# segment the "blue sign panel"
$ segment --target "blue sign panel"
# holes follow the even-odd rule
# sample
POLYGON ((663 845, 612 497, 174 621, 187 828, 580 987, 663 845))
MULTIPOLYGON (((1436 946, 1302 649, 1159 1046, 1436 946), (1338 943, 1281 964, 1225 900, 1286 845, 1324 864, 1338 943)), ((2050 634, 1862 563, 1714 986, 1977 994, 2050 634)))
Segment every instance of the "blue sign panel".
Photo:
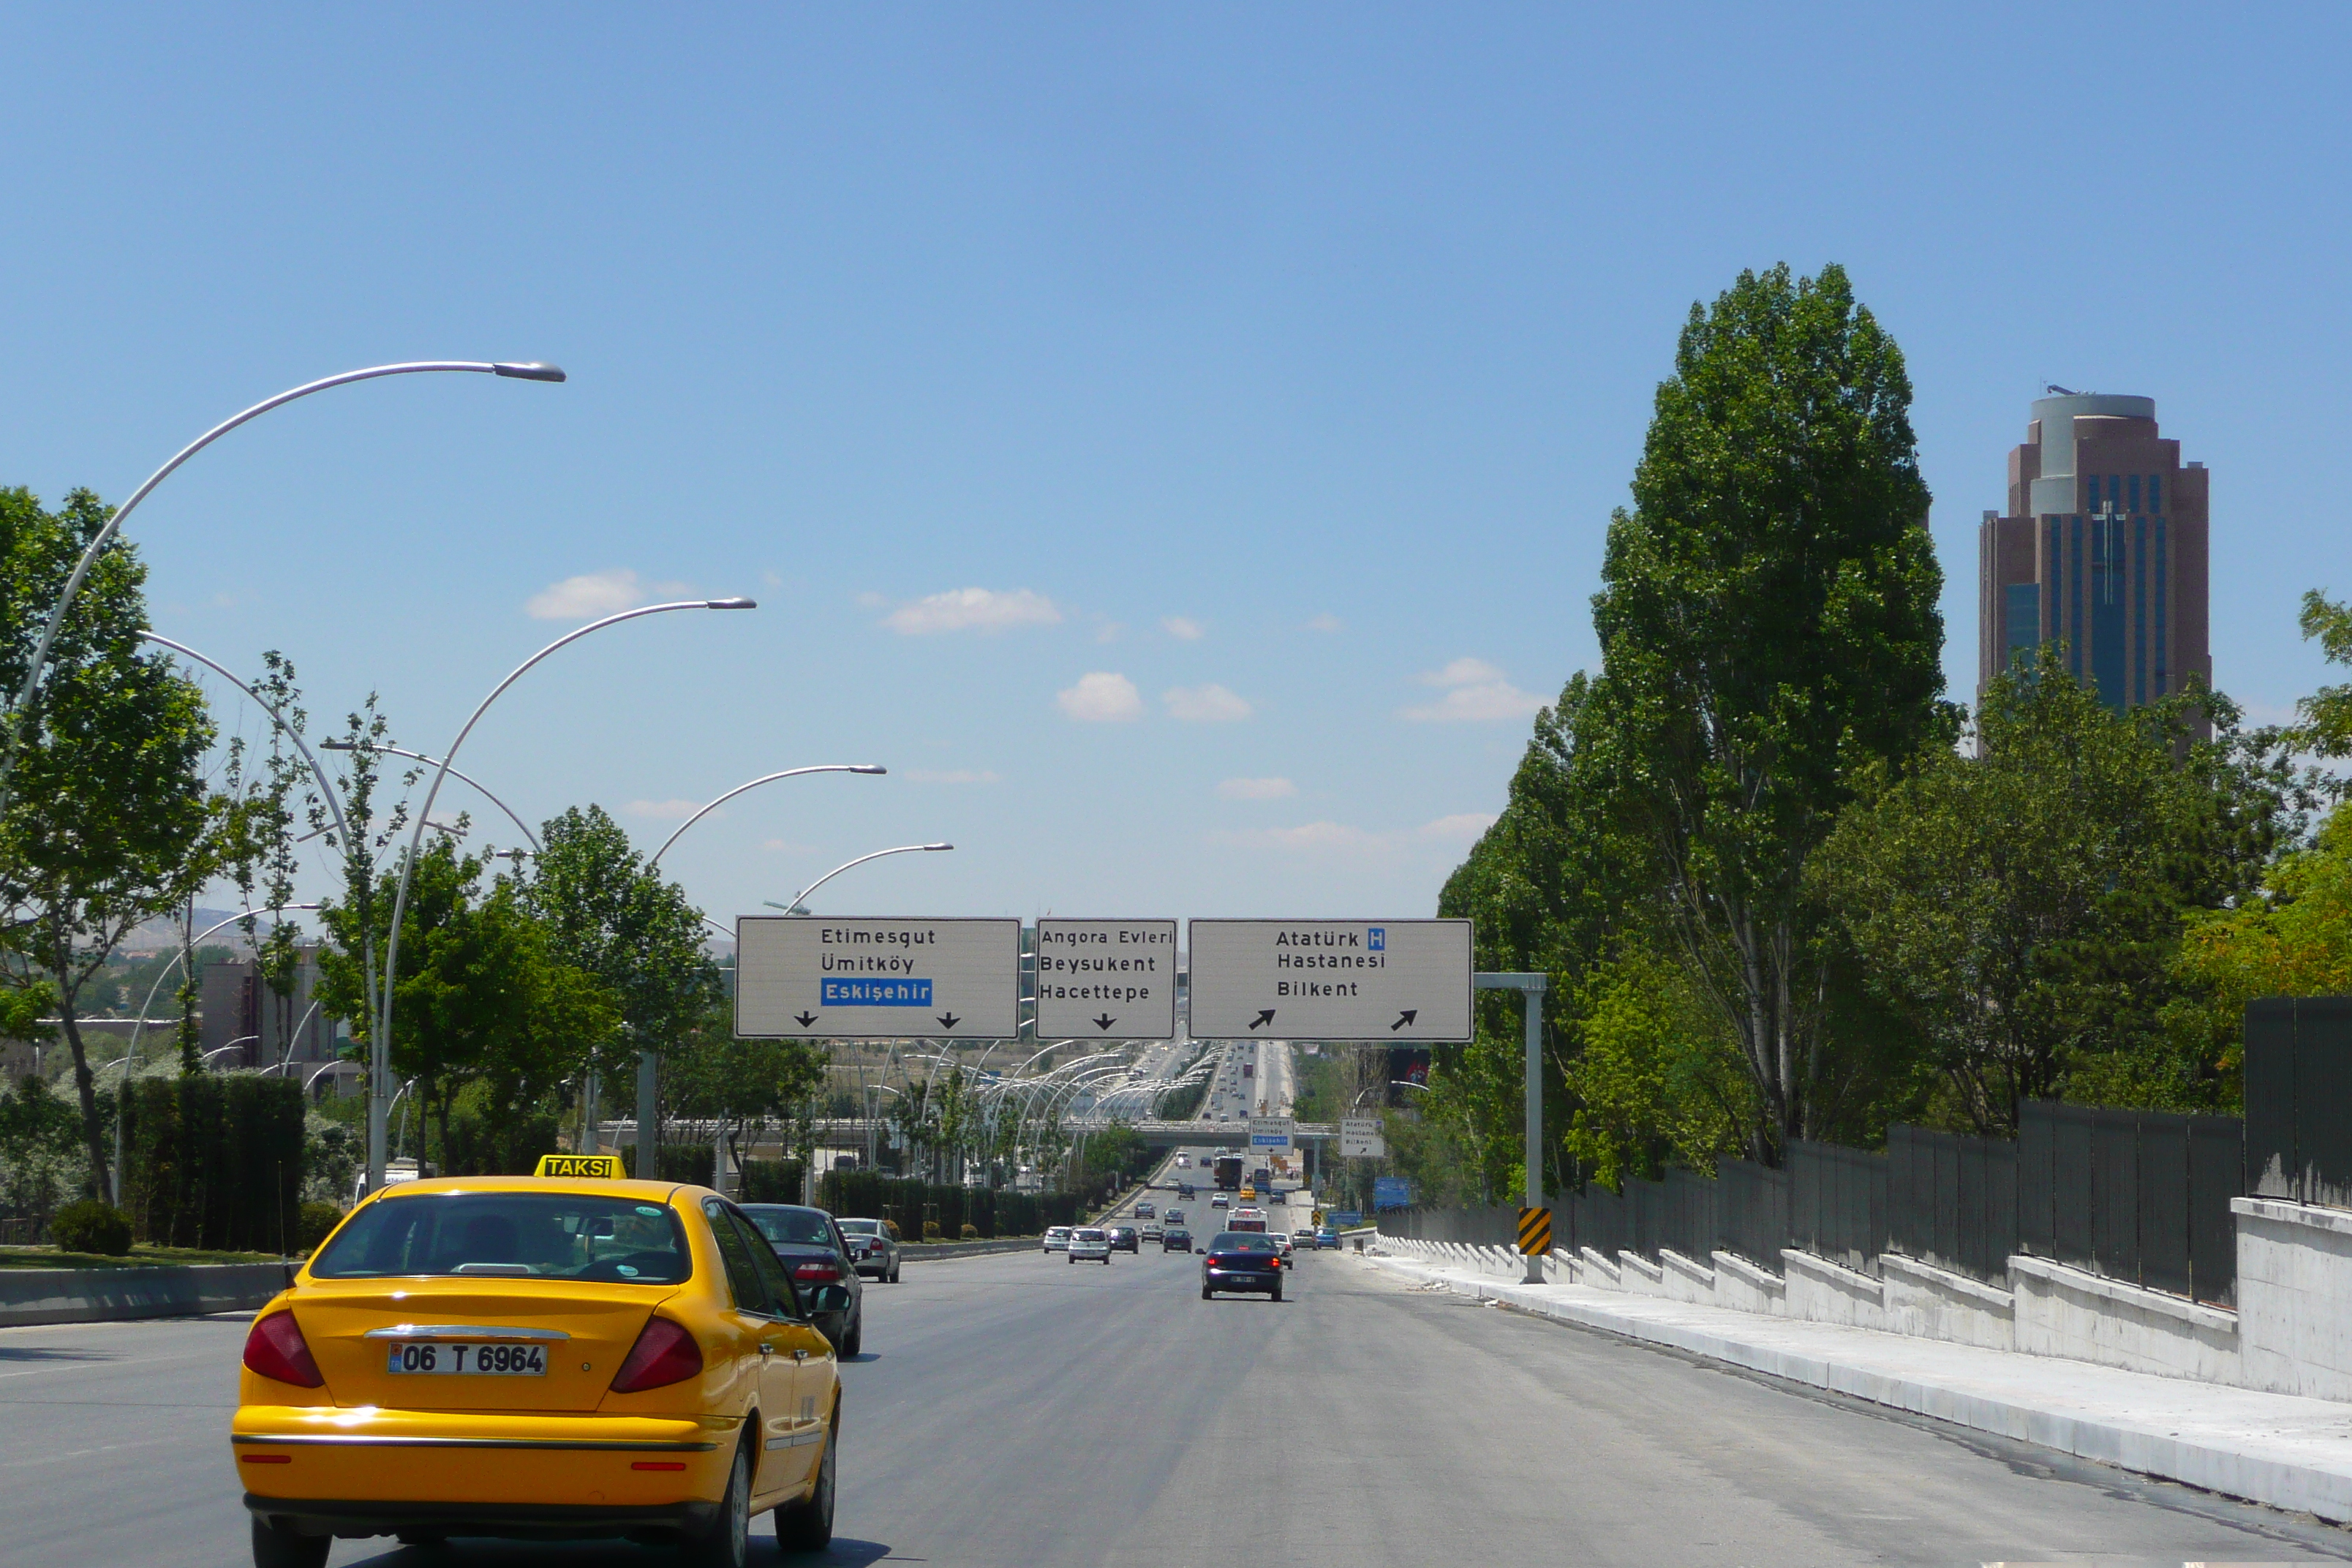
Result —
POLYGON ((1362 1226, 1362 1215, 1360 1210, 1327 1211, 1326 1219, 1334 1228, 1353 1228, 1362 1226))
POLYGON ((824 1005, 892 1006, 928 1008, 932 1005, 932 981, 927 978, 861 979, 826 977, 822 980, 822 1002, 824 1005))
POLYGON ((1377 1210, 1410 1206, 1412 1202, 1410 1179, 1399 1176, 1374 1177, 1374 1205, 1377 1210))

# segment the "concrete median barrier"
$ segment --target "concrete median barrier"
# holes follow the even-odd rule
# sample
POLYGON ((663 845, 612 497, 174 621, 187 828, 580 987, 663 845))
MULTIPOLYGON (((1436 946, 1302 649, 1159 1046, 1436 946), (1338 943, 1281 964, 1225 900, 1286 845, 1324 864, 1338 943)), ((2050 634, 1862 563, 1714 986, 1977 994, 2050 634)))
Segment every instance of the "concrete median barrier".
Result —
POLYGON ((258 1309, 286 1286, 292 1265, 270 1261, 247 1264, 147 1266, 113 1268, 0 1269, 0 1326, 162 1318, 258 1309))

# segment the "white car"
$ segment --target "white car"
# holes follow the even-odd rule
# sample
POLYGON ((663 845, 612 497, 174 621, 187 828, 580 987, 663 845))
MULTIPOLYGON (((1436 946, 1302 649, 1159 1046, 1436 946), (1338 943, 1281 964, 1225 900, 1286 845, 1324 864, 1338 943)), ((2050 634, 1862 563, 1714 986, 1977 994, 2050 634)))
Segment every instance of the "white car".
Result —
POLYGON ((1182 1169, 1190 1167, 1189 1156, 1179 1152, 1176 1158, 1175 1163, 1177 1168, 1182 1169))
POLYGON ((1099 1261, 1108 1266, 1110 1261, 1111 1248, 1108 1231, 1094 1227, 1079 1227, 1068 1232, 1064 1249, 1068 1262, 1073 1263, 1082 1260, 1099 1261))
POLYGON ((1218 1193, 1212 1197, 1211 1203, 1213 1208, 1225 1208, 1229 1206, 1229 1201, 1227 1195, 1223 1193, 1218 1193))
POLYGON ((1047 1228, 1043 1239, 1042 1250, 1046 1253, 1067 1250, 1072 1234, 1072 1227, 1055 1226, 1047 1228))

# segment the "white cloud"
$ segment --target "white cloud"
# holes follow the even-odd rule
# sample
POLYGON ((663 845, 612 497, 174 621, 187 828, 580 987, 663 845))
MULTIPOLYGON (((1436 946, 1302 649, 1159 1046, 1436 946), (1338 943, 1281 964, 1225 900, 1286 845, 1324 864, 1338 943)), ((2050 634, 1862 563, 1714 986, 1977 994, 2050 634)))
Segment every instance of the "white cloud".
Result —
POLYGON ((1125 629, 1122 623, 1112 621, 1105 621, 1098 626, 1095 635, 1095 641, 1099 645, 1107 645, 1117 641, 1125 629))
POLYGON ((1460 813, 1443 816, 1424 825, 1417 830, 1420 837, 1433 839, 1465 843, 1474 841, 1496 821, 1494 814, 1479 813, 1460 813))
POLYGON ((686 585, 670 583, 646 584, 631 569, 614 569, 566 578, 533 595, 525 603, 526 613, 533 618, 547 620, 583 620, 630 609, 668 596, 687 596, 686 585))
POLYGON ((1433 703, 1400 710, 1400 717, 1417 721, 1494 722, 1529 718, 1544 706, 1544 699, 1514 687, 1498 668, 1478 658, 1464 657, 1452 661, 1439 670, 1426 673, 1417 678, 1423 685, 1445 689, 1444 696, 1433 703))
POLYGON ((1205 628, 1196 621, 1185 616, 1172 616, 1161 618, 1160 626, 1171 636, 1183 641, 1198 641, 1205 636, 1205 628))
POLYGON ((911 769, 905 771, 899 775, 913 783, 944 784, 992 784, 1001 782, 1001 776, 992 770, 940 770, 911 769))
POLYGON ((1056 704, 1072 719, 1086 721, 1127 721, 1139 717, 1144 708, 1138 689, 1125 675, 1110 672, 1091 672, 1082 677, 1076 685, 1056 693, 1056 704))
POLYGON ((625 808, 629 815, 659 820, 682 820, 692 816, 704 803, 687 799, 675 798, 666 801, 639 800, 629 802, 625 808))
POLYGON ((900 606, 885 618, 883 625, 904 635, 925 635, 968 630, 992 633, 1024 626, 1058 624, 1064 616, 1049 598, 1024 588, 1003 594, 976 586, 932 595, 900 606))
POLYGON ((1254 711, 1251 704, 1222 685, 1213 683, 1195 688, 1171 689, 1162 695, 1170 717, 1185 721, 1234 721, 1248 719, 1254 711))
POLYGON ((1248 800, 1270 800, 1288 797, 1297 795, 1297 785, 1286 778, 1237 778, 1222 781, 1216 787, 1216 793, 1221 798, 1248 800))
POLYGON ((1307 629, 1327 634, 1335 634, 1344 630, 1344 623, 1336 616, 1327 612, 1318 615, 1306 623, 1307 629))

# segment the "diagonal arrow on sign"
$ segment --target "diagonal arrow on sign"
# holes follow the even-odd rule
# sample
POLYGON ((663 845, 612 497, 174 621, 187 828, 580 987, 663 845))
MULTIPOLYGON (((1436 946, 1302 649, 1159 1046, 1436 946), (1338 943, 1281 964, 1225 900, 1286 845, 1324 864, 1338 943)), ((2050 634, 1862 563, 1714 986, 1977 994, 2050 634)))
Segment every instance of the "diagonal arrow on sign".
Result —
POLYGON ((1412 1023, 1417 1016, 1417 1009, 1402 1010, 1398 1021, 1391 1026, 1391 1032, 1395 1032, 1412 1023))
POLYGON ((1260 1011, 1256 1016, 1246 1026, 1253 1033, 1264 1026, 1271 1023, 1276 1015, 1276 1009, 1268 1008, 1260 1011))

